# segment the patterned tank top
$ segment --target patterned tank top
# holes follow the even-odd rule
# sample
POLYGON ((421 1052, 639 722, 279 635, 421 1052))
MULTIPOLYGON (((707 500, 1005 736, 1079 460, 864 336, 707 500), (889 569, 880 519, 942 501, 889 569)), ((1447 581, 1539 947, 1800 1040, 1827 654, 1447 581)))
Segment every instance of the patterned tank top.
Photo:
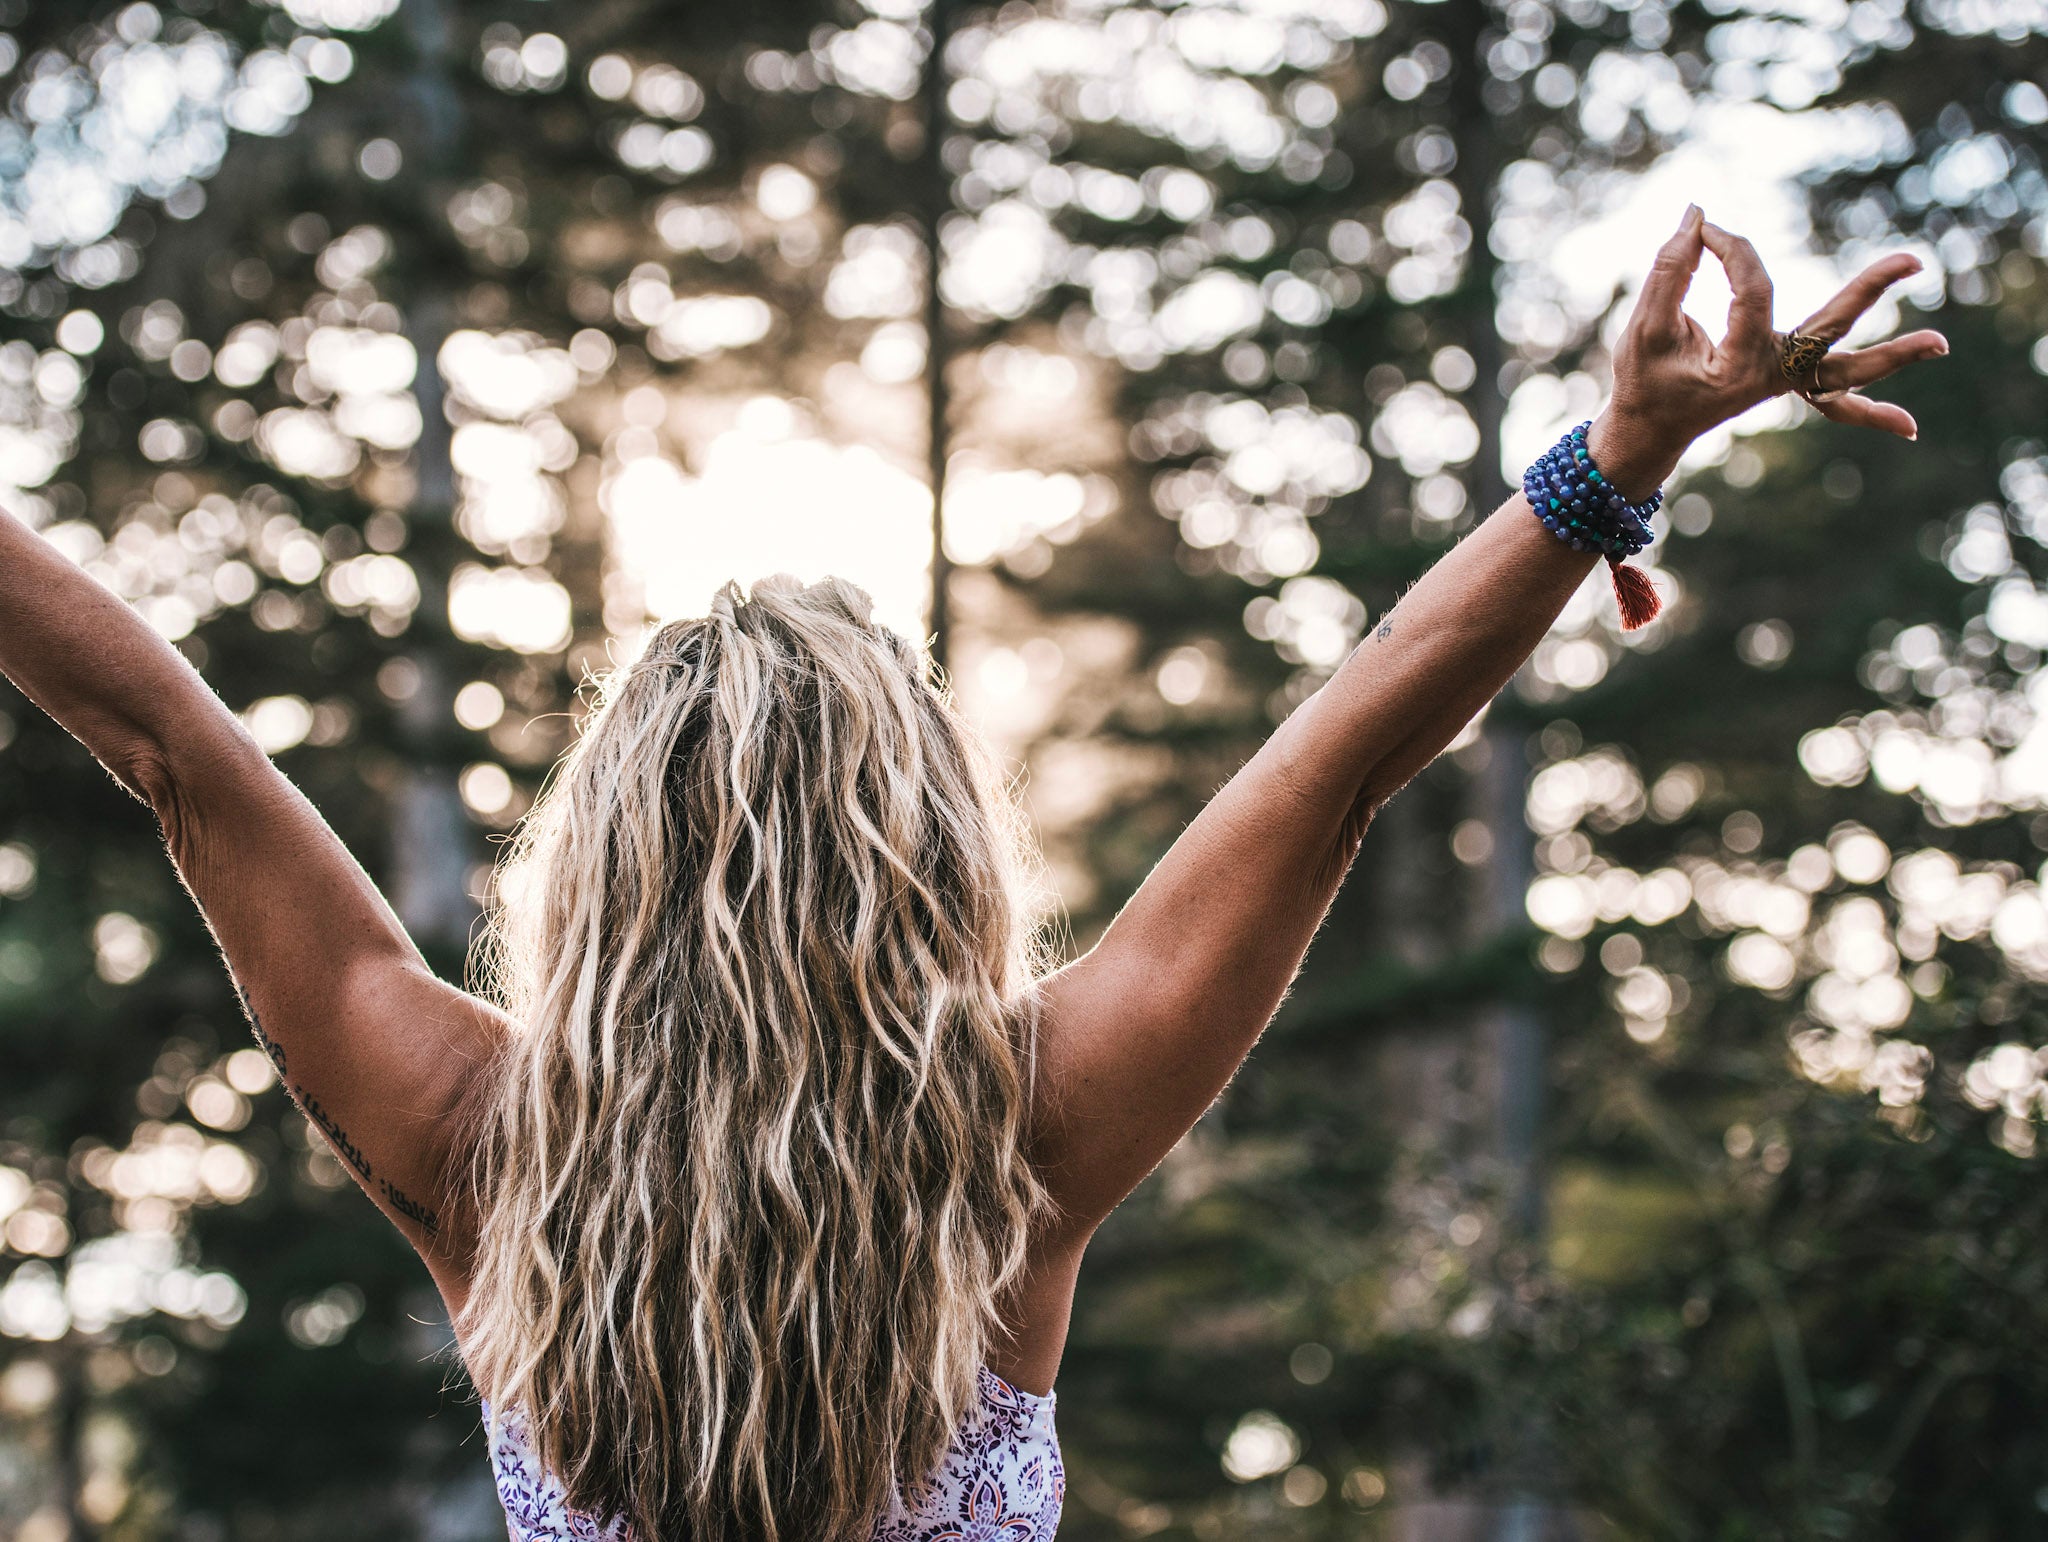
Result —
MULTIPOLYGON (((900 1492, 872 1529, 868 1542, 1052 1542, 1060 1519, 1066 1480, 1054 1422, 1056 1395, 1025 1393, 983 1366, 978 1373, 978 1403, 965 1415, 943 1460, 916 1505, 908 1505, 900 1492)), ((568 1508, 561 1485, 544 1469, 533 1450, 526 1425, 516 1412, 496 1418, 487 1404, 483 1412, 497 1489, 507 1515, 511 1542, 636 1542, 622 1518, 602 1518, 568 1508)))

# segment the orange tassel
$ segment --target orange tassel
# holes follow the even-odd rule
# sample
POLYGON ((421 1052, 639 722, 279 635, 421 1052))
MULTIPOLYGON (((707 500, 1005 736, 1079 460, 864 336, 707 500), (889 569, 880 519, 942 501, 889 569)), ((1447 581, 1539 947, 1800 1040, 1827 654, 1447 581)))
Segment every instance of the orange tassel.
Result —
POLYGON ((1654 585, 1647 575, 1638 568, 1610 558, 1610 568, 1623 630, 1632 631, 1645 625, 1660 613, 1661 601, 1654 585))

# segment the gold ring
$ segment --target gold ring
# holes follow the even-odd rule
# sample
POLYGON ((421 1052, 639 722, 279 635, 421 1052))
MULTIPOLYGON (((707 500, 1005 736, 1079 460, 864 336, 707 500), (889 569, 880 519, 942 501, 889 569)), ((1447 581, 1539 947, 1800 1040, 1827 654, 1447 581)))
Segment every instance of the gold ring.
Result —
POLYGON ((1811 404, 1819 404, 1848 394, 1848 387, 1829 390, 1822 387, 1819 378, 1820 364, 1833 346, 1825 340, 1795 331, 1785 335, 1781 350, 1780 367, 1795 392, 1811 404))
POLYGON ((1794 331, 1785 335, 1782 343, 1780 363, 1781 371, 1797 390, 1803 387, 1802 376, 1812 373, 1817 384, 1817 367, 1832 346, 1825 340, 1794 331))

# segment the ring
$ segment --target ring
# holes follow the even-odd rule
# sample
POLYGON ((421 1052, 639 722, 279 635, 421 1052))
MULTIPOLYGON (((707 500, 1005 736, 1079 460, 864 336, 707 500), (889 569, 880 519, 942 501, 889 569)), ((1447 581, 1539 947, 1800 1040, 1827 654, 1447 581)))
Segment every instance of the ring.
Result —
POLYGON ((1795 392, 1812 404, 1834 399, 1847 393, 1847 388, 1827 390, 1820 385, 1818 367, 1833 346, 1826 340, 1795 331, 1785 335, 1781 348, 1780 367, 1795 392))

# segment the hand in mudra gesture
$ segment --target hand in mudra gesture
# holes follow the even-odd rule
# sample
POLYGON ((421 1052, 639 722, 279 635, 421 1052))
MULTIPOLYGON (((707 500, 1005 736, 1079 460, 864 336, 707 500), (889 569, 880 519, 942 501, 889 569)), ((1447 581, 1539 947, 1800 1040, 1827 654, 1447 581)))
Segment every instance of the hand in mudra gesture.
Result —
MULTIPOLYGON (((1615 466, 1609 478, 1633 497, 1664 480, 1692 439, 1766 399, 1797 388, 1821 414, 1839 423, 1864 425, 1913 439, 1918 427, 1906 409, 1854 393, 1914 362, 1947 354, 1949 345, 1939 331, 1921 330, 1861 349, 1829 352, 1795 381, 1782 367, 1786 334, 1773 329, 1773 284, 1750 242, 1705 221, 1697 206, 1690 206, 1678 231, 1661 247, 1613 356, 1613 396, 1588 438, 1596 463, 1615 466), (1733 293, 1726 335, 1717 343, 1681 306, 1704 250, 1712 252, 1726 271, 1733 293)), ((1920 270, 1919 258, 1898 252, 1871 264, 1794 330, 1833 345, 1892 284, 1920 270)))

